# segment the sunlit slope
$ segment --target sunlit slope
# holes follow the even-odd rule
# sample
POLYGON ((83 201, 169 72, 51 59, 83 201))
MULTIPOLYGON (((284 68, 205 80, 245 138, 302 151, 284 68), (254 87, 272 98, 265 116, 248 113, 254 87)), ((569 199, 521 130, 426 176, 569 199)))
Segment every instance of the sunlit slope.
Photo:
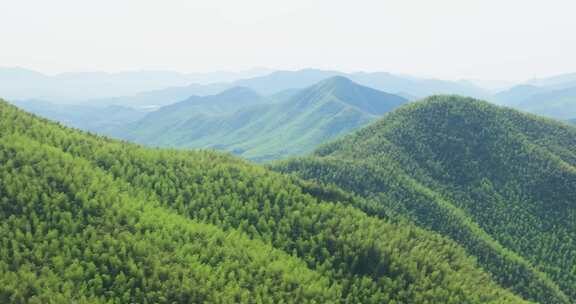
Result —
POLYGON ((100 302, 104 303, 241 302, 383 303, 523 303, 520 299, 497 285, 454 242, 406 223, 395 223, 369 216, 353 207, 355 199, 348 195, 315 186, 221 154, 210 152, 185 152, 151 149, 81 133, 35 117, 0 101, 0 289, 0 302, 19 303, 100 302))

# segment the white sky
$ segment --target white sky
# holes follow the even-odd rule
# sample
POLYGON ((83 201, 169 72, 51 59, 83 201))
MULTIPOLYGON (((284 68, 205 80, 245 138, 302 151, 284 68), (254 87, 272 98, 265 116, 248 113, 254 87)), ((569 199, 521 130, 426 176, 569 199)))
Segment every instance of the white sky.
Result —
POLYGON ((234 71, 257 67, 292 69, 310 67, 351 71, 383 71, 451 79, 468 78, 518 80, 576 71, 576 0, 282 0, 0 0, 0 66, 19 66, 50 73, 69 71, 173 70, 185 72, 224 70, 234 71))

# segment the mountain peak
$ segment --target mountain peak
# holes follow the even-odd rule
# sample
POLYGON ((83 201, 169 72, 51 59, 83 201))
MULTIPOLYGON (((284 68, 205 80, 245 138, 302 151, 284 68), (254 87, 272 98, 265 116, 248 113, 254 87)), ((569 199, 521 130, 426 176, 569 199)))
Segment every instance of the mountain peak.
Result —
POLYGON ((336 103, 350 107, 365 113, 372 115, 380 115, 391 110, 396 107, 407 102, 405 98, 360 85, 343 76, 334 76, 323 80, 316 84, 304 90, 294 98, 298 107, 303 108, 316 103, 336 103))

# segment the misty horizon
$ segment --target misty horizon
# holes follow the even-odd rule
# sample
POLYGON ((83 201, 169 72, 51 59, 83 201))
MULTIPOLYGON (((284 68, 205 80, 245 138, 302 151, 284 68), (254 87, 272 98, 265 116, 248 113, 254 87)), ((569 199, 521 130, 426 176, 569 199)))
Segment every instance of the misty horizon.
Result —
POLYGON ((576 63, 571 59, 576 50, 576 39, 566 33, 567 29, 576 28, 576 21, 571 15, 576 6, 572 1, 561 0, 545 1, 466 1, 446 0, 430 2, 418 1, 361 1, 356 3, 323 0, 313 1, 298 0, 280 4, 259 0, 237 2, 221 0, 215 1, 172 1, 165 3, 146 1, 102 1, 87 3, 65 0, 47 2, 26 0, 0 3, 0 10, 11 13, 0 19, 0 35, 3 39, 3 48, 0 54, 0 66, 15 66, 42 72, 51 75, 67 72, 98 71, 177 71, 183 73, 221 71, 243 71, 256 67, 277 70, 299 70, 305 68, 351 72, 384 72, 450 80, 475 79, 519 82, 576 71, 576 63))

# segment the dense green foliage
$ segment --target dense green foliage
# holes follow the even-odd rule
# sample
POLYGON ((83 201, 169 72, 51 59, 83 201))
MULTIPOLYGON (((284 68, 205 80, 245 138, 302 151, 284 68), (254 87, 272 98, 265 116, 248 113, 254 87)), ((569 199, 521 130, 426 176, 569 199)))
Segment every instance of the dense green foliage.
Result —
POLYGON ((573 303, 576 298, 576 128, 560 123, 531 116, 476 100, 454 96, 437 96, 399 108, 374 124, 340 140, 319 148, 313 156, 278 163, 273 167, 278 171, 294 173, 301 177, 335 185, 369 199, 373 202, 359 206, 369 214, 407 219, 449 237, 463 245, 501 284, 532 300, 542 303, 573 303))
POLYGON ((525 303, 521 299, 500 287, 454 241, 403 222, 394 222, 371 216, 351 206, 364 204, 345 193, 321 187, 253 165, 226 155, 203 151, 195 152, 149 149, 75 131, 25 113, 0 100, 0 303, 125 303, 129 302, 146 303, 202 302, 215 303, 305 303, 525 303))
POLYGON ((236 89, 220 95, 187 101, 162 108, 127 128, 110 134, 114 136, 152 146, 211 148, 228 151, 246 158, 262 161, 311 152, 319 144, 367 124, 383 114, 406 102, 404 98, 358 85, 342 77, 333 77, 300 92, 289 96, 288 100, 281 102, 269 102, 251 107, 242 105, 265 103, 255 93, 248 94, 245 89, 236 89))

